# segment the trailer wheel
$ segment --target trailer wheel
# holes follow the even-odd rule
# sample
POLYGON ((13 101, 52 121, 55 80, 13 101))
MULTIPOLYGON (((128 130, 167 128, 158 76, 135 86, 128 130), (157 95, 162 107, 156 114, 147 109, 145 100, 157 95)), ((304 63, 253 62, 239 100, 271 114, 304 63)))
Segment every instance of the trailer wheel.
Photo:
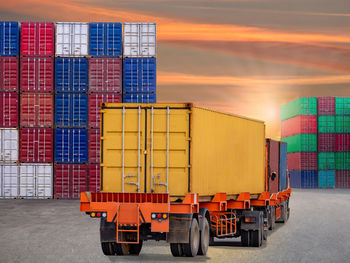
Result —
POLYGON ((129 244, 129 251, 130 255, 139 255, 141 251, 143 243, 143 242, 141 239, 138 244, 129 244))
POLYGON ((199 228, 197 219, 193 218, 191 224, 189 240, 189 243, 183 244, 182 246, 184 254, 187 257, 194 257, 197 255, 199 247, 200 239, 199 228))
POLYGON ((183 255, 182 246, 180 243, 171 243, 170 245, 170 249, 173 256, 176 257, 181 257, 183 255))
POLYGON ((253 247, 260 247, 262 242, 262 234, 260 230, 256 230, 254 231, 249 231, 250 233, 250 246, 253 247))
POLYGON ((207 218, 204 218, 203 224, 203 228, 200 232, 200 243, 198 253, 198 255, 206 255, 207 251, 208 251, 210 235, 209 224, 207 218))
POLYGON ((241 233, 241 242, 242 246, 247 247, 248 247, 250 242, 249 241, 250 234, 249 231, 242 230, 241 233))
POLYGON ((115 254, 118 256, 130 255, 129 254, 130 248, 129 244, 121 243, 114 243, 115 254))
POLYGON ((103 250, 104 255, 109 256, 111 256, 115 254, 115 252, 113 242, 101 242, 102 252, 103 250))

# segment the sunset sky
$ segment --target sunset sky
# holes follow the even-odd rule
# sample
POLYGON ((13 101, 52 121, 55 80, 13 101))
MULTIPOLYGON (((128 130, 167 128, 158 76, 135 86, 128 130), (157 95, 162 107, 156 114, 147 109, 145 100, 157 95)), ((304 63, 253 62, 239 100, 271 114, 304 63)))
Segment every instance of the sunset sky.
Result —
POLYGON ((177 101, 190 102, 216 109, 267 121, 267 136, 278 137, 280 133, 280 105, 300 96, 350 96, 350 0, 211 0, 189 0, 185 1, 167 0, 45 0, 0 0, 0 20, 37 21, 78 21, 153 22, 157 22, 158 56, 158 102, 177 101))

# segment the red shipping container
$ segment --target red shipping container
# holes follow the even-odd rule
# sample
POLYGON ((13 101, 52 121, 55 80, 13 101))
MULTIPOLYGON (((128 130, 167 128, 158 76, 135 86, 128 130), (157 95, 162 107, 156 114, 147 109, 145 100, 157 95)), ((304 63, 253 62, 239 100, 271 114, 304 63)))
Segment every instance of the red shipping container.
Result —
POLYGON ((88 168, 86 164, 56 164, 54 170, 54 197, 61 199, 79 199, 81 192, 88 191, 88 168))
POLYGON ((54 88, 54 58, 44 57, 21 57, 20 64, 20 90, 26 92, 53 92, 54 88))
POLYGON ((12 128, 18 127, 18 121, 19 123, 18 117, 19 97, 18 93, 12 92, 0 92, 0 127, 14 127, 12 128))
POLYGON ((350 152, 350 134, 336 134, 336 151, 339 152, 350 152))
POLYGON ((19 156, 19 161, 23 163, 53 163, 53 129, 49 128, 21 128, 20 131, 19 156))
POLYGON ((20 112, 20 127, 53 127, 54 117, 54 109, 53 94, 43 93, 22 93, 20 96, 21 103, 20 112))
POLYGON ((18 58, 14 57, 0 57, 0 91, 18 91, 19 83, 19 69, 18 62, 19 62, 18 58))
POLYGON ((335 98, 333 97, 321 97, 317 99, 318 109, 318 115, 335 115, 335 98))
POLYGON ((121 102, 122 100, 121 94, 117 93, 90 93, 88 98, 89 102, 89 115, 88 119, 89 127, 94 128, 99 128, 100 126, 100 115, 101 105, 104 101, 106 103, 121 102))
POLYGON ((89 58, 89 92, 122 92, 122 60, 119 58, 89 58))
POLYGON ((318 136, 318 151, 321 152, 335 152, 336 146, 336 135, 333 133, 319 133, 318 136))
POLYGON ((89 164, 89 182, 88 191, 93 192, 99 192, 100 190, 100 164, 89 164))
POLYGON ((55 32, 54 34, 55 28, 54 23, 50 22, 22 22, 21 25, 21 38, 20 36, 21 42, 20 44, 21 48, 21 56, 54 56, 55 32))
POLYGON ((88 131, 89 149, 89 163, 100 163, 100 130, 98 129, 91 129, 88 131))
POLYGON ((345 170, 341 171, 336 171, 335 178, 335 187, 338 188, 350 188, 350 171, 348 170, 345 170))
POLYGON ((286 120, 281 122, 281 136, 282 138, 294 135, 301 134, 308 134, 317 133, 317 115, 301 115, 286 120))
POLYGON ((267 166, 268 172, 268 187, 267 191, 271 193, 277 193, 279 188, 279 178, 280 150, 279 152, 280 146, 280 142, 269 139, 266 140, 267 154, 267 160, 268 168, 267 166))
POLYGON ((317 152, 299 152, 297 153, 291 153, 287 154, 287 166, 288 170, 317 170, 318 166, 317 164, 318 162, 318 156, 317 152))

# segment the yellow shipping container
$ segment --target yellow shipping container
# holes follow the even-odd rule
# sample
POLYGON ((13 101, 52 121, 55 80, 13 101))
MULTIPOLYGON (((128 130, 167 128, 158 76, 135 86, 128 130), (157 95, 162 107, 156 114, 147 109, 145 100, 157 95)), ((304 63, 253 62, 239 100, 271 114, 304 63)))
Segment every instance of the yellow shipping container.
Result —
POLYGON ((190 104, 139 104, 105 103, 102 109, 101 138, 101 188, 103 192, 140 192, 169 193, 173 196, 183 197, 188 192, 197 193, 202 197, 211 196, 215 194, 224 192, 231 195, 247 192, 255 194, 265 191, 265 126, 263 122, 197 107, 190 104))

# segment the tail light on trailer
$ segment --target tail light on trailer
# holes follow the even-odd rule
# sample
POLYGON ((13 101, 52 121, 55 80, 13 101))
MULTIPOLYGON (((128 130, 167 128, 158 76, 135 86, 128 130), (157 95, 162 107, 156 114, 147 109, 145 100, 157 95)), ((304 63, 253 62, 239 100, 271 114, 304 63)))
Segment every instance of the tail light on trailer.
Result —
POLYGON ((161 221, 162 220, 166 220, 168 218, 168 214, 166 213, 153 213, 152 212, 151 217, 153 220, 157 220, 161 221))
POLYGON ((256 218, 254 217, 245 217, 244 220, 245 223, 255 223, 256 222, 256 218))
POLYGON ((105 212, 91 212, 90 215, 90 217, 95 218, 101 218, 101 217, 105 218, 107 217, 107 213, 105 212))

